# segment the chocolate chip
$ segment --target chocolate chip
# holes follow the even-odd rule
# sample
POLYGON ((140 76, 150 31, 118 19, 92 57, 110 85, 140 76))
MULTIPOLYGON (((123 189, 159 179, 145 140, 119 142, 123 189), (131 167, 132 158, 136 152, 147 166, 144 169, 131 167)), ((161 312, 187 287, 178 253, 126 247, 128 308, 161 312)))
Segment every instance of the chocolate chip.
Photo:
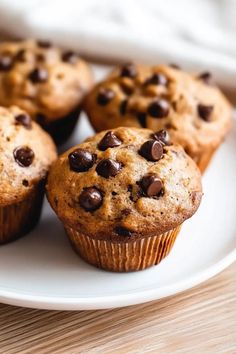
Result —
POLYGON ((29 185, 29 184, 28 180, 24 179, 22 181, 22 185, 26 187, 30 186, 29 185))
POLYGON ((75 52, 71 51, 67 51, 63 53, 62 54, 62 61, 72 64, 73 64, 77 63, 78 59, 78 55, 75 52))
POLYGON ((22 146, 14 149, 13 154, 14 157, 19 166, 23 167, 27 167, 31 165, 35 156, 33 151, 27 146, 22 146))
POLYGON ((125 94, 129 96, 130 95, 133 93, 134 89, 134 87, 130 85, 130 81, 128 84, 125 80, 124 82, 121 82, 120 85, 121 89, 125 94))
POLYGON ((37 43, 38 46, 42 48, 50 48, 52 45, 53 44, 49 41, 43 40, 38 40, 37 43))
POLYGON ((165 130, 161 130, 153 134, 153 138, 156 140, 160 141, 163 145, 169 145, 173 144, 171 142, 169 133, 165 130))
POLYGON ((127 190, 130 194, 131 193, 133 188, 132 189, 132 185, 128 185, 127 190))
POLYGON ((48 78, 48 73, 46 69, 42 68, 37 68, 33 70, 29 75, 29 79, 34 83, 39 83, 46 82, 48 78))
POLYGON ((79 203, 81 207, 87 211, 93 211, 99 208, 102 204, 103 198, 102 194, 97 188, 93 187, 87 187, 89 188, 85 188, 80 195, 79 199, 79 203))
POLYGON ((137 184, 133 186, 134 185, 128 185, 127 192, 130 193, 129 199, 133 202, 135 202, 142 196, 142 192, 140 188, 139 183, 135 183, 137 184))
POLYGON ((25 128, 30 129, 31 129, 32 125, 32 122, 30 116, 27 114, 22 114, 24 113, 17 115, 15 118, 16 124, 19 124, 24 126, 25 128))
POLYGON ((148 140, 142 145, 140 150, 139 153, 142 156, 149 161, 156 161, 160 160, 163 154, 163 147, 161 143, 159 141, 155 140, 148 140))
POLYGON ((134 64, 132 63, 128 63, 122 67, 121 70, 121 74, 119 74, 123 77, 127 77, 132 78, 136 77, 137 73, 137 70, 134 64))
POLYGON ((97 174, 105 178, 113 177, 117 175, 121 169, 121 164, 118 162, 114 160, 110 159, 102 159, 98 164, 96 168, 97 174))
POLYGON ((132 212, 132 210, 130 208, 126 208, 121 211, 122 216, 127 216, 131 214, 132 212))
POLYGON ((78 148, 69 154, 68 157, 70 168, 72 170, 76 172, 84 172, 89 170, 93 165, 95 161, 95 155, 91 154, 89 151, 82 149, 78 148))
POLYGON ((180 70, 181 68, 179 65, 174 63, 170 63, 169 66, 175 69, 180 70))
POLYGON ((99 91, 97 98, 97 102, 99 105, 104 106, 108 104, 114 97, 115 95, 114 91, 108 88, 101 88, 99 91))
POLYGON ((16 53, 15 58, 15 60, 22 62, 24 62, 26 59, 26 51, 25 49, 21 49, 16 53))
POLYGON ((45 56, 42 54, 37 54, 36 56, 36 60, 40 62, 46 61, 45 60, 45 56))
POLYGON ((158 99, 154 101, 148 106, 148 113, 151 117, 158 118, 163 118, 167 116, 168 116, 169 110, 170 107, 168 102, 166 100, 162 99, 158 99))
POLYGON ((4 55, 0 57, 0 71, 8 71, 12 68, 13 64, 13 62, 12 58, 8 55, 4 55))
POLYGON ((128 101, 127 99, 126 99, 122 101, 120 105, 120 113, 121 115, 125 115, 126 113, 126 112, 128 101))
POLYGON ((198 106, 197 107, 199 116, 205 121, 208 122, 211 120, 211 115, 214 107, 212 105, 208 105, 198 104, 198 106))
POLYGON ((127 229, 127 228, 121 226, 117 226, 114 230, 116 234, 120 235, 121 236, 131 237, 132 235, 132 231, 127 229))
POLYGON ((137 114, 137 118, 141 126, 145 128, 146 126, 146 114, 143 112, 138 112, 137 114))
POLYGON ((199 79, 206 83, 207 84, 211 84, 212 76, 210 72, 204 72, 198 75, 198 79, 199 79))
POLYGON ((100 142, 99 141, 98 146, 99 150, 104 151, 109 148, 113 148, 121 145, 122 143, 122 142, 112 131, 108 131, 110 132, 107 132, 100 142))
POLYGON ((154 73, 152 76, 145 81, 145 85, 149 85, 150 84, 155 85, 159 85, 166 86, 168 82, 168 81, 165 75, 161 73, 154 73))
POLYGON ((143 177, 140 184, 146 196, 151 197, 159 196, 161 192, 163 189, 163 184, 161 180, 157 177, 153 175, 149 175, 143 177))

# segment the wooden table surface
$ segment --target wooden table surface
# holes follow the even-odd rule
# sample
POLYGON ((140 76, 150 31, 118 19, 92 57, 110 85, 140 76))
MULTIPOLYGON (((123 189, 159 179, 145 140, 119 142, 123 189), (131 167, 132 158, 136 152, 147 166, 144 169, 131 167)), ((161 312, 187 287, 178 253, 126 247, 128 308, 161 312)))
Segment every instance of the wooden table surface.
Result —
POLYGON ((69 312, 65 311, 46 311, 21 308, 0 304, 0 354, 52 354, 57 353, 66 354, 93 353, 111 354, 115 353, 124 354, 148 353, 175 354, 193 353, 200 354, 236 354, 236 263, 219 275, 198 287, 173 297, 159 301, 118 309, 110 310, 69 312))

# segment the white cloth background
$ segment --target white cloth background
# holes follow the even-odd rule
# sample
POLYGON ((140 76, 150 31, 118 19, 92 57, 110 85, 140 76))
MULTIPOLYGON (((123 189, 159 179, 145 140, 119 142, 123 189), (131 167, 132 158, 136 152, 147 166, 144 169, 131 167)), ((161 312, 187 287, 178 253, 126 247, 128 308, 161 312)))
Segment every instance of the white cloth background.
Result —
POLYGON ((0 0, 0 29, 12 35, 50 39, 62 46, 75 49, 87 55, 91 56, 111 59, 128 60, 134 59, 143 62, 155 63, 164 62, 175 62, 187 69, 200 71, 209 69, 220 83, 236 90, 236 0, 230 0, 0 0))

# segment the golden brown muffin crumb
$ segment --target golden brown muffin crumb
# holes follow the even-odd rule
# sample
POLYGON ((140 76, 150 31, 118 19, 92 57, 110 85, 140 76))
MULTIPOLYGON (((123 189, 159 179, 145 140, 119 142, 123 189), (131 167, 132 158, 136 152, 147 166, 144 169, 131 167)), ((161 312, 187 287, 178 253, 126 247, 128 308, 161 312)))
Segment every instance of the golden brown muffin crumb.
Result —
POLYGON ((79 58, 77 54, 71 51, 63 51, 53 46, 50 42, 42 41, 27 40, 16 42, 6 42, 0 44, 0 105, 7 107, 15 105, 23 109, 36 120, 45 124, 66 116, 78 108, 85 94, 91 87, 93 81, 91 70, 86 62, 79 58))
POLYGON ((164 65, 152 67, 132 64, 128 64, 117 68, 103 81, 95 86, 85 101, 85 109, 95 130, 98 131, 115 128, 119 126, 144 127, 157 131, 163 129, 167 129, 173 141, 182 145, 188 154, 197 161, 202 157, 206 150, 213 151, 218 147, 229 130, 231 123, 232 109, 228 101, 217 87, 210 84, 210 73, 205 73, 198 75, 191 75, 174 67, 164 65))
POLYGON ((185 220, 193 215, 199 206, 202 194, 201 179, 198 168, 192 160, 184 151, 181 146, 172 145, 166 133, 160 131, 159 139, 151 130, 145 129, 119 127, 110 131, 104 131, 65 152, 53 165, 49 174, 47 188, 47 194, 50 204, 64 224, 87 235, 91 235, 98 239, 111 239, 118 242, 127 242, 127 238, 132 239, 158 235, 177 227, 185 220))
POLYGON ((37 123, 33 122, 28 114, 17 107, 12 107, 8 109, 0 107, 0 174, 1 178, 0 189, 0 207, 14 203, 17 203, 25 199, 39 182, 46 178, 48 170, 50 166, 57 156, 56 149, 51 137, 45 132, 41 128, 37 123))

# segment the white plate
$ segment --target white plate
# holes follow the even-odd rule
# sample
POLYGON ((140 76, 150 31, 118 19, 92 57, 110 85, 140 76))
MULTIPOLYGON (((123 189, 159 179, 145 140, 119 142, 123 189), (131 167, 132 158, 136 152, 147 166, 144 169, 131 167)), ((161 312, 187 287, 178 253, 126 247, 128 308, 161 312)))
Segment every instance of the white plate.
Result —
MULTIPOLYGON (((165 297, 193 287, 218 273, 231 264, 236 258, 236 228, 235 224, 236 196, 235 180, 236 174, 236 125, 224 145, 220 148, 204 178, 203 184, 205 193, 199 210, 193 218, 185 223, 171 253, 160 265, 141 272, 122 274, 118 274, 102 271, 85 263, 72 250, 61 225, 45 201, 42 218, 38 227, 29 235, 10 244, 0 247, 0 302, 16 305, 45 309, 66 310, 113 308, 146 302, 165 297)), ((74 144, 93 133, 85 117, 82 118, 70 143, 74 144)))

